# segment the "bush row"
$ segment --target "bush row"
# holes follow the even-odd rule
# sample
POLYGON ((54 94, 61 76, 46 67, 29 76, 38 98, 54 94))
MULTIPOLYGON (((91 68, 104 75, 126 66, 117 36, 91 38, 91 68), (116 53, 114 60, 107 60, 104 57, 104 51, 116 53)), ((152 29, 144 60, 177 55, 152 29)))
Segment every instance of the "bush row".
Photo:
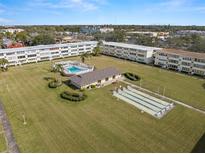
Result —
POLYGON ((124 76, 128 79, 134 81, 139 81, 141 78, 137 75, 132 73, 126 72, 128 73, 124 73, 124 76))
POLYGON ((61 98, 72 101, 77 102, 85 100, 87 97, 84 93, 71 93, 67 91, 66 91, 62 93, 61 94, 61 98))
POLYGON ((56 88, 61 86, 62 84, 62 82, 57 80, 52 80, 54 81, 49 82, 49 85, 48 83, 49 88, 56 88))

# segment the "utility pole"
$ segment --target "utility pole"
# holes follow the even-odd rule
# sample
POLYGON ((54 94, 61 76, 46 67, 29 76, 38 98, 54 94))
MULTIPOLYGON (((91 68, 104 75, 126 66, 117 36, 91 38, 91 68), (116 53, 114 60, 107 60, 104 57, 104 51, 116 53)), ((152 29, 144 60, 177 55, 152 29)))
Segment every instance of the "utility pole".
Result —
POLYGON ((160 87, 158 87, 157 93, 160 94, 160 87))
POLYGON ((142 80, 140 80, 140 89, 142 86, 142 80))

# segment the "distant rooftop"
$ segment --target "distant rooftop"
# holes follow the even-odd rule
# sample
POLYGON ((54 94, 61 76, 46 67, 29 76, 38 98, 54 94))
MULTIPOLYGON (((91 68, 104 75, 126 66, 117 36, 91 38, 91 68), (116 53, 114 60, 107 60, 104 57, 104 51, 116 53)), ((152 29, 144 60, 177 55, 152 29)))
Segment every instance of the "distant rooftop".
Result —
POLYGON ((140 45, 129 44, 116 42, 103 42, 103 44, 108 45, 120 47, 127 48, 129 48, 141 50, 159 50, 162 48, 152 47, 140 45))
POLYGON ((178 49, 163 49, 159 51, 162 52, 170 54, 175 54, 181 56, 195 58, 201 59, 205 59, 205 53, 192 52, 178 49))
POLYGON ((19 48, 7 49, 0 49, 0 53, 5 52, 14 52, 18 51, 33 50, 37 50, 44 49, 55 48, 68 46, 77 45, 87 44, 92 43, 90 44, 97 43, 96 41, 90 41, 86 42, 80 42, 74 43, 58 44, 43 45, 33 46, 19 48))

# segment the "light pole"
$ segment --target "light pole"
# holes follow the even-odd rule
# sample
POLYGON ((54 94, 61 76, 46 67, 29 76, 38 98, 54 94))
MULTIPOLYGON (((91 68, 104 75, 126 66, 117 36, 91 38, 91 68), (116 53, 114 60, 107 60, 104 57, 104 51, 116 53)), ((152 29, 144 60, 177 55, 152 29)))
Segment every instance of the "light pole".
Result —
POLYGON ((164 87, 163 93, 163 97, 165 97, 165 92, 166 88, 164 87))
POLYGON ((25 126, 27 124, 25 116, 25 113, 22 113, 23 123, 25 126))

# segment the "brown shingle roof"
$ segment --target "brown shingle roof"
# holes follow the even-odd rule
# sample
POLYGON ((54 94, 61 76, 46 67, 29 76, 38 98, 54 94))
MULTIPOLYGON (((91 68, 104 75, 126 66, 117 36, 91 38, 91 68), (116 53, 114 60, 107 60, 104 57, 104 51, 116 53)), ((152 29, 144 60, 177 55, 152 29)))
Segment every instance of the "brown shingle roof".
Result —
POLYGON ((82 87, 83 86, 85 86, 93 83, 99 81, 97 80, 102 80, 108 77, 112 77, 112 76, 121 74, 116 68, 110 67, 111 68, 107 68, 99 70, 98 70, 91 72, 76 76, 74 76, 70 78, 71 82, 73 82, 77 84, 82 87))
POLYGON ((201 59, 205 59, 205 53, 200 53, 187 51, 178 49, 161 49, 163 50, 159 50, 159 52, 162 52, 170 54, 174 54, 186 57, 196 58, 201 59))

